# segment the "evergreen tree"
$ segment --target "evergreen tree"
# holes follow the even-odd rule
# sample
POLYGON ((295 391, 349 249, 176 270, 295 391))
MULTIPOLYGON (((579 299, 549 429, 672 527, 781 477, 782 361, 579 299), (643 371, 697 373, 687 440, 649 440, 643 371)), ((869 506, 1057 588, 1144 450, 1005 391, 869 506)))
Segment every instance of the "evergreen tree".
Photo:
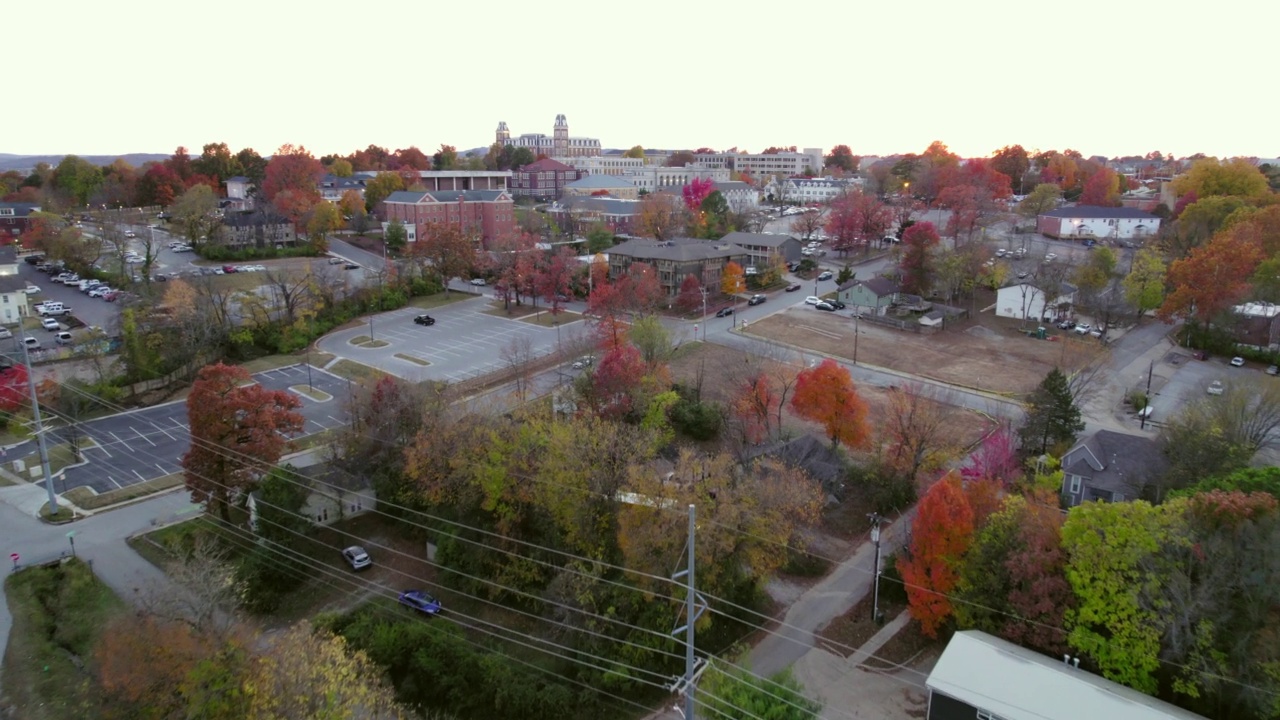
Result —
POLYGON ((1054 367, 1028 400, 1025 423, 1019 432, 1022 448, 1029 453, 1045 454, 1051 445, 1071 446, 1085 426, 1079 409, 1073 401, 1066 377, 1059 368, 1054 367))

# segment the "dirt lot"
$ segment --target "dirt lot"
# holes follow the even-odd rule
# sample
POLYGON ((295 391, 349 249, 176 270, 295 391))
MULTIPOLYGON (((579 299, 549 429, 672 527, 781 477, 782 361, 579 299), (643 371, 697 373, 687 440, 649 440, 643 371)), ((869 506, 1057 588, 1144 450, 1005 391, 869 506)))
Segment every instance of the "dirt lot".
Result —
MULTIPOLYGON (((1065 335, 1054 327, 1048 341, 1032 339, 1018 332, 1023 323, 986 312, 973 319, 953 322, 943 331, 933 334, 917 334, 865 322, 858 322, 857 362, 958 386, 1011 395, 1021 395, 1031 391, 1054 365, 1072 369, 1105 351, 1096 340, 1065 335)), ((841 358, 854 359, 854 320, 846 313, 824 313, 805 307, 791 309, 751 324, 749 331, 751 335, 841 358)))

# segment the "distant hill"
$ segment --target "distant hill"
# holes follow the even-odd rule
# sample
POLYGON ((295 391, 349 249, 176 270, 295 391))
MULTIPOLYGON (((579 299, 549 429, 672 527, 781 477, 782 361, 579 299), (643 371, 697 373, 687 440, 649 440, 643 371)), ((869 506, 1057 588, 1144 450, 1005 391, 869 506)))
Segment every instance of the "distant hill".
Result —
MULTIPOLYGON (((0 153, 0 172, 10 170, 29 171, 42 162, 56 166, 66 155, 20 155, 0 153)), ((171 154, 143 153, 130 153, 121 155, 78 155, 83 159, 93 164, 103 166, 109 165, 117 159, 122 159, 136 167, 148 162, 166 160, 171 154)))

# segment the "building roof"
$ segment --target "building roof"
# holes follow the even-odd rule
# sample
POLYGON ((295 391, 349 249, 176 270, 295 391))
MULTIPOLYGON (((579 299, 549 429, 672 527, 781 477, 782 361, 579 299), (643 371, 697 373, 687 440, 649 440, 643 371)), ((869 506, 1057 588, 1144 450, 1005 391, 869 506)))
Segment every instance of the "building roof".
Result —
POLYGON ((0 265, 12 265, 18 263, 16 248, 14 245, 5 245, 0 247, 0 265))
POLYGON ((366 178, 360 177, 341 177, 330 173, 322 177, 320 181, 320 186, 329 188, 350 189, 364 188, 366 184, 366 178))
POLYGON ((461 199, 467 202, 491 202, 511 198, 506 190, 439 190, 437 191, 397 191, 390 194, 384 201, 388 203, 423 204, 446 202, 456 202, 461 199))
POLYGON ((713 183, 714 190, 724 193, 733 192, 748 192, 756 189, 751 184, 741 181, 717 181, 713 183))
POLYGON ((747 255, 746 250, 738 245, 721 241, 712 241, 681 237, 662 242, 646 239, 633 239, 614 246, 610 251, 610 257, 619 256, 645 260, 668 260, 678 262, 685 262, 747 255))
POLYGON ((874 277, 866 280, 853 279, 838 287, 838 291, 844 291, 860 285, 865 287, 873 293, 877 298, 884 297, 895 294, 899 291, 898 284, 894 281, 887 278, 879 277, 874 277))
POLYGON ((10 209, 13 210, 13 214, 5 214, 5 217, 25 217, 32 213, 40 211, 40 205, 35 203, 0 202, 0 208, 10 209))
POLYGON ((588 175, 565 186, 566 188, 581 189, 601 189, 624 188, 634 189, 636 186, 630 181, 616 176, 601 174, 596 175, 588 175))
POLYGON ((322 489, 315 486, 320 485, 349 491, 354 490, 364 490, 372 487, 370 480, 366 476, 353 474, 331 463, 321 463, 300 468, 295 468, 296 472, 307 479, 314 489, 322 489))
POLYGON ((1079 718, 1138 720, 1205 720, 1198 715, 1086 671, 1067 666, 1064 662, 1018 646, 980 631, 968 630, 955 633, 926 681, 930 689, 1007 720, 1075 720, 1079 718))
POLYGON ((224 214, 223 224, 235 227, 243 227, 250 226, 292 224, 289 220, 283 216, 261 210, 256 210, 249 212, 234 212, 224 214))
POLYGON ((1097 489, 1128 494, 1138 489, 1152 476, 1162 473, 1167 465, 1167 460, 1158 442, 1150 438, 1107 430, 1100 430, 1078 443, 1064 455, 1063 473, 1089 478, 1091 486, 1097 489))
MULTIPOLYGON (((1033 282, 1020 281, 1009 284, 999 288, 998 292, 1026 287, 1030 288, 1042 296, 1044 295, 1043 290, 1033 282)), ((1056 300, 1063 297, 1072 295, 1078 291, 1078 287, 1071 283, 1063 282, 1060 285, 1060 291, 1058 297, 1053 299, 1056 300)), ((1019 293, 1023 292, 1019 289, 1019 293)))
POLYGON ((28 283, 22 276, 16 275, 0 275, 0 293, 14 293, 22 291, 27 287, 28 283))
POLYGON ((1041 214, 1041 216, 1059 218, 1100 219, 1126 219, 1159 220, 1158 216, 1130 207, 1110 207, 1083 205, 1070 206, 1058 208, 1041 214))
POLYGON ((724 236, 721 241, 743 245, 778 247, 788 240, 795 240, 792 236, 786 234, 754 233, 735 231, 724 236))
POLYGON ((550 158, 544 158, 525 165, 515 172, 567 171, 571 171, 575 168, 550 158))
POLYGON ((224 183, 251 183, 250 179, 244 176, 234 176, 224 180, 224 183))
POLYGON ((596 211, 607 215, 630 216, 638 214, 641 202, 637 200, 623 199, 607 197, 575 196, 566 196, 555 202, 549 208, 551 212, 581 210, 596 211))

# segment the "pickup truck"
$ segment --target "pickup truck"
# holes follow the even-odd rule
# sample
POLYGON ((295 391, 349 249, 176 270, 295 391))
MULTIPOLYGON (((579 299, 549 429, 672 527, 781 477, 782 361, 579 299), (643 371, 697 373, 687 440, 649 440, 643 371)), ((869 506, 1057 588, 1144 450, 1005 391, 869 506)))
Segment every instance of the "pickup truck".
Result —
POLYGON ((72 311, 71 307, 58 302, 49 302, 35 305, 35 309, 38 315, 42 317, 57 316, 67 316, 71 315, 72 311))

